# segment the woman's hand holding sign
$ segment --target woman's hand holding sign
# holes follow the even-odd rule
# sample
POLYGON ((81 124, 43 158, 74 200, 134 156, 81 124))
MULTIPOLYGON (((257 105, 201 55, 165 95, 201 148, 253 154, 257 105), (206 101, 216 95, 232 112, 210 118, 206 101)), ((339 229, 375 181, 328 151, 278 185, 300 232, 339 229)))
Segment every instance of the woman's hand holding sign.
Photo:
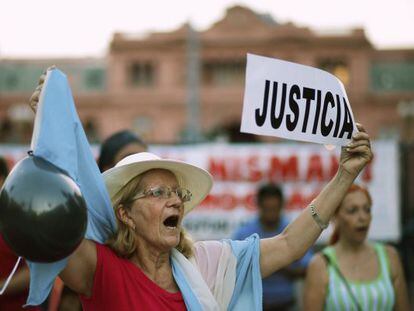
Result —
POLYGON ((359 132, 353 134, 352 140, 346 147, 342 147, 340 159, 340 166, 344 171, 348 173, 355 178, 361 171, 365 166, 368 163, 372 160, 373 156, 370 144, 369 136, 362 125, 358 123, 356 123, 359 132))

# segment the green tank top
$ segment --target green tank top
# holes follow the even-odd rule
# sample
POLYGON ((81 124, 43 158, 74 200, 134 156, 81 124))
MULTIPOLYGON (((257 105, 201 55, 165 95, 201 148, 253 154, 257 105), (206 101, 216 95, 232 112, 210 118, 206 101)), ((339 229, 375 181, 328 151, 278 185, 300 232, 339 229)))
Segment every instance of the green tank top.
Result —
MULTIPOLYGON (((361 282, 347 280, 350 287, 360 307, 364 310, 392 310, 395 302, 395 295, 391 279, 388 256, 383 245, 375 242, 374 246, 379 262, 379 274, 374 280, 361 282)), ((329 281, 325 303, 325 310, 358 310, 353 299, 340 276, 332 265, 335 264, 338 268, 338 263, 334 247, 327 247, 322 252, 328 256, 331 262, 328 268, 329 281)))

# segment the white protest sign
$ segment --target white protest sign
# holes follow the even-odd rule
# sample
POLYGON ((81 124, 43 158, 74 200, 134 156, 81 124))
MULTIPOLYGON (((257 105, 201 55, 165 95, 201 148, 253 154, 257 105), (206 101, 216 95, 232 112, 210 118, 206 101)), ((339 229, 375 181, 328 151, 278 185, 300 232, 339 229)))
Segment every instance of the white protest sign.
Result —
POLYGON ((293 140, 306 141, 325 144, 342 145, 349 143, 353 133, 357 131, 352 111, 343 84, 334 75, 319 69, 294 63, 271 58, 247 54, 246 80, 241 128, 241 132, 280 137, 293 140))

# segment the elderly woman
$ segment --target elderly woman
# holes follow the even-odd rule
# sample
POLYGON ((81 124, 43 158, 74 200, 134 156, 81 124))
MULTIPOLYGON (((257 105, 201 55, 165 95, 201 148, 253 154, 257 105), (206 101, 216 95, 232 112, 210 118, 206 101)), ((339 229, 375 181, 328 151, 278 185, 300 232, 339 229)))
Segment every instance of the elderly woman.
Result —
MULTIPOLYGON (((243 284, 237 283, 238 273, 238 248, 240 243, 230 241, 191 243, 184 232, 182 225, 183 217, 207 195, 212 183, 211 176, 200 168, 178 161, 161 159, 149 153, 139 153, 127 157, 103 174, 111 199, 118 224, 118 231, 103 245, 86 239, 70 257, 68 264, 60 276, 65 283, 81 295, 84 310, 139 309, 164 309, 185 310, 187 301, 183 295, 183 290, 174 275, 174 266, 170 259, 179 252, 186 257, 199 278, 200 282, 204 282, 216 302, 219 309, 226 309, 239 303, 232 299, 237 287, 243 284), (221 291, 216 290, 224 280, 231 289, 221 287, 221 291), (224 255, 229 245, 231 254, 224 255), (231 292, 222 294, 224 289, 231 292), (228 271, 222 272, 223 267, 228 271)), ((301 257, 315 241, 323 230, 351 184, 361 170, 371 158, 368 136, 359 125, 360 132, 354 135, 352 142, 347 148, 342 150, 339 169, 336 175, 311 204, 286 229, 283 233, 272 238, 257 241, 257 236, 252 236, 247 244, 257 245, 259 264, 254 268, 255 256, 251 256, 252 276, 260 268, 260 276, 265 277, 301 257)))
MULTIPOLYGON (((106 204, 105 196, 99 188, 100 178, 90 178, 95 172, 93 168, 94 162, 86 156, 87 140, 77 129, 81 126, 73 107, 66 110, 61 107, 65 101, 71 102, 65 89, 63 76, 57 72, 52 72, 46 89, 51 92, 62 90, 60 105, 56 105, 55 100, 59 94, 45 97, 41 111, 53 110, 42 118, 37 141, 33 142, 35 155, 59 159, 56 163, 64 167, 83 187, 83 193, 89 205, 96 204, 97 208, 89 212, 89 222, 86 237, 77 249, 68 259, 49 266, 31 265, 33 284, 29 302, 35 303, 42 300, 48 288, 46 283, 58 272, 65 283, 80 295, 85 310, 258 310, 262 307, 261 279, 286 266, 302 256, 315 241, 326 226, 351 184, 372 157, 369 138, 362 126, 358 126, 359 132, 355 133, 350 144, 342 150, 338 172, 308 207, 279 235, 261 240, 255 234, 243 241, 222 240, 192 243, 182 228, 183 217, 206 197, 212 185, 211 175, 203 169, 180 161, 163 159, 149 153, 140 153, 127 156, 103 174, 113 209, 110 213, 98 211, 104 207, 96 203, 96 197, 103 199, 97 203, 106 204), (78 168, 72 169, 66 160, 69 153, 77 149, 78 168), (50 135, 64 135, 50 127, 62 127, 63 122, 71 132, 51 141, 50 135), (68 149, 68 141, 73 142, 78 147, 68 149), (69 109, 73 116, 68 120, 65 114, 69 109), (66 142, 59 146, 50 142, 66 142), (112 217, 116 217, 116 224, 112 225, 112 217), (38 149, 39 141, 44 145, 38 149)), ((36 108, 41 86, 32 97, 31 107, 36 108)))
POLYGON ((331 245, 315 256, 308 268, 305 290, 305 310, 409 310, 407 291, 402 266, 397 253, 393 247, 377 243, 371 243, 366 240, 372 217, 371 211, 372 201, 371 196, 367 189, 355 184, 350 187, 335 214, 335 227, 331 241, 331 245))

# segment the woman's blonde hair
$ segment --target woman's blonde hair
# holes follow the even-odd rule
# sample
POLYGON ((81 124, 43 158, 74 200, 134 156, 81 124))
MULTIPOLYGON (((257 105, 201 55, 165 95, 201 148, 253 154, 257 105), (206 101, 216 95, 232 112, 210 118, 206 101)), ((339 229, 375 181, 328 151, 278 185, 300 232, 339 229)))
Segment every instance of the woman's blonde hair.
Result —
MULTIPOLYGON (((117 230, 114 235, 107 240, 106 244, 119 256, 123 258, 131 258, 137 248, 134 230, 124 223, 119 217, 119 210, 123 208, 128 211, 130 210, 133 204, 132 198, 141 190, 141 179, 148 171, 135 177, 122 188, 111 200, 117 222, 117 230)), ((190 258, 193 254, 193 241, 186 231, 182 227, 180 234, 180 241, 176 249, 182 253, 186 258, 190 258)))

